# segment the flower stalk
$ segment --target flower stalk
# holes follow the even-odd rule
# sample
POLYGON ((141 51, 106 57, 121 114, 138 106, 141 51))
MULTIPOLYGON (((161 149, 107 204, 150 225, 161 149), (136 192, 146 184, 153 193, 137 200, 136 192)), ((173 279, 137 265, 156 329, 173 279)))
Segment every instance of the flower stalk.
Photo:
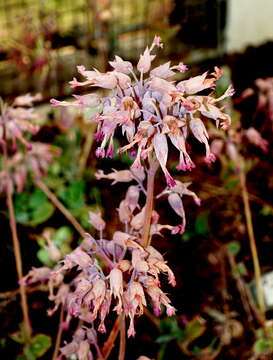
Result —
POLYGON ((153 208, 154 192, 154 188, 155 176, 157 171, 159 167, 159 163, 156 159, 152 159, 150 162, 150 166, 148 171, 147 190, 146 206, 145 211, 145 221, 143 229, 143 236, 142 234, 143 242, 143 247, 145 248, 149 246, 150 244, 151 239, 150 234, 150 230, 151 220, 153 208))
POLYGON ((13 198, 13 186, 11 178, 9 173, 7 164, 8 160, 7 150, 5 144, 3 144, 3 155, 4 165, 7 171, 7 184, 6 188, 7 204, 9 216, 9 222, 12 235, 13 246, 15 258, 16 268, 18 278, 19 282, 19 289, 21 300, 21 306, 23 317, 24 328, 26 340, 30 340, 32 331, 31 322, 30 322, 28 305, 27 300, 26 289, 21 282, 23 278, 23 269, 19 238, 18 237, 16 222, 14 211, 13 198))
POLYGON ((251 210, 250 208, 249 197, 246 184, 246 177, 243 168, 243 161, 240 157, 239 175, 242 193, 246 223, 250 246, 253 262, 254 270, 254 274, 257 292, 257 297, 258 305, 264 322, 265 320, 265 308, 263 288, 262 284, 261 275, 261 270, 259 262, 258 254, 252 220, 251 210))

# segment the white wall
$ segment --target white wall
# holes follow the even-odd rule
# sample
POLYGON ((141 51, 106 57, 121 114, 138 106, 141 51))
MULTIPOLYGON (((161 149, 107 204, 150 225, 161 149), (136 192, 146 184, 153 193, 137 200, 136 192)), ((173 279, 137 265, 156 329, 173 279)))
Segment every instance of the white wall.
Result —
POLYGON ((259 45, 269 40, 273 41, 273 0, 228 0, 228 20, 226 36, 227 38, 227 52, 242 51, 249 45, 259 45))

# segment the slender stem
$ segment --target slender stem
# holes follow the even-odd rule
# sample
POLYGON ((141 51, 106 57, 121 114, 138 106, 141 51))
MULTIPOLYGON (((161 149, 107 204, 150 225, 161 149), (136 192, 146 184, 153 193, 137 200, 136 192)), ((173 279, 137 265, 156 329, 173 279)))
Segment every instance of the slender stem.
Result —
POLYGON ((103 359, 106 360, 109 356, 111 352, 113 347, 114 347, 114 343, 118 334, 120 330, 120 320, 122 317, 122 315, 119 315, 116 320, 109 336, 107 340, 104 344, 102 352, 103 354, 103 359))
POLYGON ((150 167, 148 171, 147 188, 146 208, 145 209, 145 223, 143 228, 142 239, 142 243, 145 249, 150 243, 150 229, 152 213, 153 209, 154 189, 154 182, 156 173, 159 166, 157 159, 154 159, 150 161, 150 167))
POLYGON ((58 330, 56 338, 55 346, 53 355, 52 360, 56 360, 58 355, 61 342, 61 340, 63 329, 62 325, 64 318, 64 310, 62 305, 61 307, 60 316, 58 330))
POLYGON ((89 126, 87 130, 88 134, 85 140, 83 151, 79 160, 79 169, 78 173, 80 177, 83 174, 90 152, 93 142, 94 139, 93 134, 97 125, 96 123, 92 123, 91 126, 89 126))
POLYGON ((74 217, 64 206, 45 184, 39 179, 35 179, 34 183, 43 191, 52 202, 63 214, 70 222, 72 224, 82 237, 85 237, 86 232, 79 223, 74 217))
POLYGON ((123 360, 125 359, 126 341, 126 333, 125 329, 126 325, 125 322, 125 317, 123 314, 122 317, 120 319, 120 344, 119 351, 118 360, 123 360))
MULTIPOLYGON (((51 191, 41 180, 37 179, 36 178, 34 182, 37 187, 38 187, 43 191, 52 202, 62 213, 74 227, 83 238, 86 236, 86 232, 84 229, 74 217, 64 206, 58 199, 51 191)), ((102 259, 104 263, 107 263, 110 268, 113 268, 113 263, 105 254, 103 250, 99 247, 97 243, 95 243, 96 246, 94 250, 96 251, 96 256, 101 259, 102 259)))
MULTIPOLYGON (((253 227, 252 218, 249 200, 249 197, 246 185, 246 177, 242 166, 241 166, 239 168, 239 175, 242 192, 244 207, 247 229, 250 245, 253 260, 255 281, 257 292, 257 298, 259 307, 261 314, 265 322, 265 309, 263 289, 262 285, 261 276, 261 272, 258 255, 255 238, 253 227)), ((244 163, 241 158, 241 165, 244 163)))
MULTIPOLYGON (((14 210, 12 195, 13 191, 13 187, 11 179, 8 172, 7 180, 7 203, 9 215, 9 221, 12 234, 13 247, 14 251, 16 265, 16 269, 19 282, 19 288, 21 300, 21 305, 23 316, 24 327, 26 339, 29 340, 31 336, 32 330, 29 315, 29 311, 27 301, 26 291, 25 287, 21 283, 23 276, 23 270, 21 252, 20 248, 20 244, 18 236, 14 210)), ((7 159, 5 153, 4 155, 5 160, 7 159)), ((7 171, 9 169, 6 167, 7 171)))

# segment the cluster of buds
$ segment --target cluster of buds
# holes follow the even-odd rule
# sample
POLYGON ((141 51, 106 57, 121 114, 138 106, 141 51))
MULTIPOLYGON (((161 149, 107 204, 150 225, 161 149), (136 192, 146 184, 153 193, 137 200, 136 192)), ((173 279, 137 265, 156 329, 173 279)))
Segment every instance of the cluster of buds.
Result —
POLYGON ((32 123, 38 119, 38 114, 33 112, 32 106, 34 101, 38 101, 41 100, 41 95, 39 94, 32 96, 28 94, 26 95, 17 97, 11 106, 6 105, 8 104, 1 103, 0 126, 0 142, 3 144, 10 140, 12 143, 12 147, 15 152, 17 149, 17 141, 19 140, 27 149, 31 149, 31 145, 25 136, 26 132, 33 135, 37 133, 40 127, 32 123))
POLYGON ((213 162, 216 156, 211 152, 208 140, 208 134, 203 121, 206 118, 211 118, 223 129, 227 129, 230 124, 230 117, 216 105, 227 97, 233 95, 234 91, 231 85, 220 98, 214 98, 213 93, 217 81, 223 73, 217 66, 211 74, 205 73, 187 80, 173 81, 172 79, 177 72, 184 73, 188 67, 182 63, 172 66, 169 62, 151 69, 151 64, 155 57, 152 53, 155 47, 163 47, 159 37, 155 37, 151 47, 146 49, 137 63, 138 78, 131 63, 117 56, 110 64, 114 70, 102 73, 95 69, 91 71, 86 70, 84 66, 78 66, 78 71, 87 80, 80 82, 74 78, 70 83, 71 87, 92 86, 112 90, 112 94, 102 98, 95 94, 77 96, 74 102, 51 100, 52 106, 73 106, 92 109, 92 120, 98 123, 95 139, 100 143, 96 151, 97 157, 112 157, 114 153, 113 137, 119 127, 129 143, 119 148, 118 152, 130 151, 131 155, 135 155, 135 159, 131 169, 141 168, 150 154, 155 154, 165 175, 168 186, 174 186, 175 182, 167 169, 168 149, 168 139, 179 152, 179 163, 176 169, 185 171, 193 169, 195 165, 188 152, 189 147, 188 138, 190 133, 199 141, 204 144, 206 152, 205 162, 213 162), (199 94, 205 89, 208 95, 199 94))
MULTIPOLYGON (((109 174, 105 174, 100 170, 96 175, 99 179, 104 178, 120 182, 138 181, 138 184, 129 186, 124 199, 120 203, 118 210, 119 221, 124 225, 123 231, 115 231, 110 239, 104 239, 106 224, 99 211, 89 213, 90 223, 98 233, 98 240, 87 233, 80 246, 64 258, 54 271, 47 271, 45 266, 43 270, 32 269, 25 279, 25 283, 29 284, 38 281, 49 280, 50 297, 55 303, 55 307, 48 313, 53 314, 61 305, 67 311, 66 327, 72 317, 77 317, 91 326, 98 321, 98 332, 106 333, 105 320, 111 309, 119 315, 124 314, 130 321, 127 333, 129 337, 135 335, 134 318, 143 314, 144 310, 149 299, 152 303, 155 315, 160 315, 163 306, 166 310, 166 315, 171 316, 175 314, 175 308, 171 305, 170 298, 161 290, 161 275, 166 275, 170 286, 176 286, 175 276, 161 254, 151 245, 145 248, 142 245, 142 234, 145 221, 145 206, 141 208, 139 201, 141 191, 146 192, 142 183, 144 177, 142 173, 131 172, 131 170, 114 171, 109 174), (77 274, 70 283, 64 282, 66 274, 77 268, 77 274), (97 259, 96 254, 104 260, 105 267, 101 268, 97 259)), ((182 195, 192 196, 196 204, 200 205, 200 200, 193 192, 188 189, 189 183, 183 183, 177 180, 176 186, 170 189, 166 188, 157 197, 168 195, 169 204, 182 219, 182 224, 177 226, 159 224, 159 214, 153 209, 150 231, 150 237, 156 234, 160 236, 163 229, 169 230, 173 233, 184 231, 185 223, 185 214, 182 202, 182 195)), ((76 344, 72 342, 75 348, 76 344)))
POLYGON ((39 118, 39 114, 35 113, 31 107, 34 101, 42 100, 40 94, 33 96, 27 94, 16 98, 11 106, 6 105, 8 104, 1 103, 0 127, 0 143, 4 151, 8 155, 6 162, 0 170, 0 192, 6 191, 9 177, 12 181, 13 187, 19 192, 23 191, 25 186, 28 173, 33 171, 35 178, 40 178, 45 175, 48 166, 56 156, 60 155, 60 149, 51 145, 38 142, 31 142, 28 135, 35 135, 39 130, 39 126, 35 123, 39 118))

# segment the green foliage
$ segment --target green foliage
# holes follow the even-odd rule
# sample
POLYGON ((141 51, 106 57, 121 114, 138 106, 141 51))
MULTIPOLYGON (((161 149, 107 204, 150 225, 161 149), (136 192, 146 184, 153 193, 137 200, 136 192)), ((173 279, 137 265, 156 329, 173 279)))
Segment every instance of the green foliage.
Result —
MULTIPOLYGON (((44 231, 48 232, 51 240, 60 252, 62 259, 66 255, 70 253, 72 250, 70 245, 72 241, 73 237, 72 231, 69 227, 63 226, 56 230, 52 228, 46 228, 44 231)), ((54 261, 51 258, 47 249, 46 250, 47 243, 45 238, 43 234, 37 237, 37 241, 40 247, 37 253, 37 256, 41 263, 47 266, 51 266, 54 265, 54 261)))
POLYGON ((265 330, 263 329, 259 329, 256 331, 256 335, 257 339, 253 346, 254 352, 254 353, 258 355, 270 352, 270 354, 273 350, 273 329, 271 328, 269 328, 265 330))
POLYGON ((272 215, 271 216, 273 215, 273 211, 272 207, 268 206, 263 206, 260 212, 263 216, 268 216, 272 215))
POLYGON ((54 207, 48 200, 45 194, 38 188, 34 188, 34 190, 26 190, 19 194, 15 194, 14 199, 14 206, 16 221, 24 225, 31 226, 35 226, 39 224, 43 223, 49 219, 52 215, 54 211, 54 207))
POLYGON ((82 182, 84 181, 76 180, 60 191, 59 196, 60 198, 68 208, 72 210, 76 210, 84 206, 85 202, 85 184, 82 182))
POLYGON ((239 253, 241 247, 239 242, 237 241, 233 241, 231 242, 227 245, 227 249, 230 255, 235 256, 239 253))
POLYGON ((24 349, 24 353, 26 357, 27 360, 35 360, 39 358, 45 354, 51 346, 51 339, 49 336, 42 334, 37 334, 32 338, 30 343, 25 345, 24 349))
POLYGON ((209 224, 209 220, 208 222, 210 211, 203 211, 196 217, 194 225, 194 229, 190 229, 187 231, 182 235, 182 238, 184 241, 188 241, 192 239, 193 237, 202 235, 202 236, 206 237, 209 235, 210 231, 209 224))
POLYGON ((20 354, 17 358, 17 360, 35 360, 43 356, 48 350, 51 346, 52 344, 51 337, 45 334, 37 334, 33 336, 29 341, 27 338, 24 330, 24 326, 20 323, 19 329, 20 330, 15 333, 14 333, 10 336, 12 340, 18 343, 23 345, 23 354, 20 354))

